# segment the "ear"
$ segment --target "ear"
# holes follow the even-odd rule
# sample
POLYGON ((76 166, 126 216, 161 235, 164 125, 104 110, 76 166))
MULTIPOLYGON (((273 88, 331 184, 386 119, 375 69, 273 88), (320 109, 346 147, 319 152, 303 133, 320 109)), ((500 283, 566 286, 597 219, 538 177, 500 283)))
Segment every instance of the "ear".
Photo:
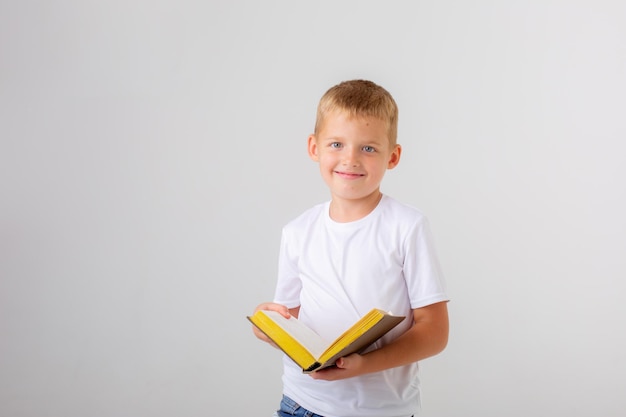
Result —
POLYGON ((313 161, 318 162, 319 160, 317 141, 314 135, 313 134, 308 137, 307 148, 308 146, 308 152, 309 156, 313 161))
POLYGON ((402 150, 401 146, 398 144, 396 144, 393 150, 390 155, 388 162, 388 169, 392 169, 396 167, 400 161, 401 154, 402 150))

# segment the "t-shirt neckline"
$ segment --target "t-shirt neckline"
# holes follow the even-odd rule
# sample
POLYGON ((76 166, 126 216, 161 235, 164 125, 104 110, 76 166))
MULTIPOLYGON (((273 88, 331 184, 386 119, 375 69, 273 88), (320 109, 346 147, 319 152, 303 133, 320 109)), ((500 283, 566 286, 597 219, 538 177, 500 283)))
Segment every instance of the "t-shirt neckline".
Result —
POLYGON ((358 226, 369 221, 373 218, 377 216, 381 209, 385 201, 388 197, 383 193, 378 203, 370 213, 359 219, 353 221, 345 222, 340 222, 333 220, 330 216, 330 206, 331 202, 330 200, 325 203, 324 210, 324 216, 326 223, 336 228, 350 228, 358 226))

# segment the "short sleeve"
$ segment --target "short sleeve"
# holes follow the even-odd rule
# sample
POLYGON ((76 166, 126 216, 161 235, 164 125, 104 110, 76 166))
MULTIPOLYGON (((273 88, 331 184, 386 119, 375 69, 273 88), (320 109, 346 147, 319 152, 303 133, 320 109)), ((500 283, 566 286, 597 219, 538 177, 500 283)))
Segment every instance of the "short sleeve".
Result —
POLYGON ((407 285, 411 307, 413 309, 422 307, 442 301, 448 301, 445 283, 427 218, 422 216, 415 224, 406 238, 405 246, 404 274, 407 285))
POLYGON ((297 252, 293 247, 294 242, 290 238, 288 230, 284 228, 282 232, 279 254, 278 269, 278 276, 274 299, 274 303, 282 304, 290 308, 294 308, 300 306, 300 293, 302 286, 299 274, 297 252))

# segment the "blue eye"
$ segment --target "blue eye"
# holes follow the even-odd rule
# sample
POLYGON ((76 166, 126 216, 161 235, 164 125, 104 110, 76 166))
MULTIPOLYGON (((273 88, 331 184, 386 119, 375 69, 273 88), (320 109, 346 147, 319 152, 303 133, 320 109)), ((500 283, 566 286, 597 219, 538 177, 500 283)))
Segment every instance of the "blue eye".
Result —
POLYGON ((370 153, 375 152, 375 148, 374 148, 371 146, 365 146, 362 148, 365 152, 370 153))
POLYGON ((337 142, 332 142, 331 144, 330 142, 330 147, 333 148, 340 148, 342 146, 341 143, 337 142))

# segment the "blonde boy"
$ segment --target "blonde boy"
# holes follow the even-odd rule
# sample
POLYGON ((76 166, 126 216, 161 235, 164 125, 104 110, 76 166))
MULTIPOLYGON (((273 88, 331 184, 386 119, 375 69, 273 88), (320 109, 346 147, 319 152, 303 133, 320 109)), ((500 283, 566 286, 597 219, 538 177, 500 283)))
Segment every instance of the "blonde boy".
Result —
MULTIPOLYGON (((280 250, 278 277, 274 302, 260 304, 256 309, 275 310, 287 317, 291 315, 299 318, 327 340, 332 340, 373 307, 408 316, 402 323, 364 352, 339 359, 335 366, 307 375, 288 358, 284 357, 283 396, 277 416, 370 417, 412 416, 420 410, 418 362, 442 351, 447 344, 448 332, 447 295, 426 218, 417 210, 381 193, 380 185, 386 172, 399 164, 402 148, 396 143, 398 111, 395 101, 385 89, 370 81, 353 80, 343 82, 329 89, 320 100, 314 133, 308 137, 308 152, 311 159, 319 164, 320 172, 330 191, 331 199, 306 211, 283 228, 280 250)), ((253 332, 260 340, 272 343, 254 327, 253 332)))

